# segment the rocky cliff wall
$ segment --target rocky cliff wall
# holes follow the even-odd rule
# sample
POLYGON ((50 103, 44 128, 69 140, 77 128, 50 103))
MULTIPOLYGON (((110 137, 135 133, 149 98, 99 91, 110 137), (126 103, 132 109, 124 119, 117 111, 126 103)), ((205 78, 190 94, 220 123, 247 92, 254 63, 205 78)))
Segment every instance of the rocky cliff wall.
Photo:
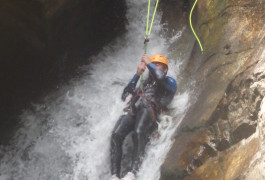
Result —
POLYGON ((254 174, 259 178, 265 177, 260 170, 260 167, 264 167, 264 152, 261 151, 264 144, 264 129, 262 104, 264 96, 264 77, 265 21, 265 4, 264 0, 210 0, 208 1, 198 1, 197 7, 195 11, 195 15, 194 25, 204 47, 205 51, 202 55, 197 42, 193 48, 188 61, 183 70, 189 77, 185 81, 195 82, 195 92, 196 100, 187 113, 179 128, 176 132, 175 141, 161 169, 161 178, 166 180, 175 179, 252 179, 254 174))

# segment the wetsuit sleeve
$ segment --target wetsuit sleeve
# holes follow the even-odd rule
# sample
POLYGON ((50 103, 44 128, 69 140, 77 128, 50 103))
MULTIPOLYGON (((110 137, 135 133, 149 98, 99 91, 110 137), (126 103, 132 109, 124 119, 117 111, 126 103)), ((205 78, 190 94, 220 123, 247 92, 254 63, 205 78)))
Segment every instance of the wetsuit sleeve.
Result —
POLYGON ((176 81, 172 78, 165 75, 167 74, 157 68, 153 63, 149 63, 147 66, 151 74, 156 80, 159 83, 163 86, 168 90, 174 93, 176 92, 176 81))
POLYGON ((148 68, 151 74, 156 80, 160 82, 160 81, 164 81, 166 77, 166 74, 162 71, 158 69, 155 65, 156 64, 150 63, 148 65, 147 63, 147 68, 148 68))
POLYGON ((133 92, 135 88, 140 76, 139 77, 136 73, 130 81, 128 85, 126 86, 130 86, 133 88, 133 92))
POLYGON ((176 79, 174 79, 170 77, 166 77, 165 84, 165 90, 166 88, 165 92, 160 101, 160 103, 163 109, 164 108, 172 101, 172 100, 176 92, 177 88, 177 84, 175 80, 176 79))
POLYGON ((136 74, 135 74, 128 84, 124 89, 122 95, 122 100, 125 100, 126 98, 129 94, 133 94, 135 90, 135 88, 140 76, 139 76, 136 74))

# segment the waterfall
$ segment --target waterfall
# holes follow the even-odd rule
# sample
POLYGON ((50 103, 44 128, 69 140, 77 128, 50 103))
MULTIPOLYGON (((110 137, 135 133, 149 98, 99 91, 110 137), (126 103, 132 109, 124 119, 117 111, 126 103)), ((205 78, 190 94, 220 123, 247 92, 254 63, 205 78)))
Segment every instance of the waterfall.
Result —
MULTIPOLYGON (((110 140, 111 132, 123 109, 126 105, 126 102, 122 102, 120 97, 123 89, 132 77, 136 71, 137 66, 143 53, 143 46, 145 31, 147 1, 141 0, 127 0, 127 4, 128 8, 127 15, 128 22, 127 27, 127 33, 104 48, 98 55, 91 57, 91 64, 80 68, 85 74, 80 78, 73 79, 62 87, 57 91, 47 96, 42 103, 36 104, 32 104, 32 108, 24 110, 20 116, 21 122, 21 127, 17 132, 9 146, 0 147, 0 157, 2 157, 0 167, 0 179, 7 180, 11 179, 28 180, 45 179, 76 180, 107 180, 110 176, 110 140)), ((182 93, 177 93, 169 107, 171 113, 160 115, 161 121, 159 124, 158 135, 152 139, 146 150, 146 155, 142 165, 137 175, 137 179, 142 180, 158 180, 160 176, 159 168, 163 162, 172 142, 171 138, 189 106, 189 91, 182 93)), ((148 55, 155 53, 162 53, 169 56, 168 48, 173 41, 171 39, 167 39, 161 35, 162 27, 160 23, 161 15, 158 11, 153 27, 148 48, 148 55)), ((178 67, 181 65, 178 60, 169 58, 169 75, 177 78, 180 76, 178 67)), ((176 42, 181 32, 177 32, 173 42, 176 42)))

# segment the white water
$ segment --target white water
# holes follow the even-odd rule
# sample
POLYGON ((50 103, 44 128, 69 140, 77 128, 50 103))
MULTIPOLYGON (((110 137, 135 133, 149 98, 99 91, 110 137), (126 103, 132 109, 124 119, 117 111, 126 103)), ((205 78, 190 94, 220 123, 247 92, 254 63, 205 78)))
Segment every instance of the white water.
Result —
MULTIPOLYGON (((128 10, 127 18, 129 23, 127 26, 128 31, 126 35, 105 48, 99 55, 93 57, 94 63, 87 67, 82 68, 89 73, 78 79, 72 80, 70 84, 64 87, 59 91, 47 97, 43 104, 34 105, 34 108, 30 110, 25 110, 21 117, 22 127, 15 136, 11 146, 0 148, 0 155, 4 154, 0 164, 0 179, 7 180, 11 179, 28 180, 46 179, 75 180, 107 180, 110 175, 109 151, 110 147, 110 138, 111 132, 123 109, 126 103, 120 100, 121 93, 124 87, 136 71, 137 63, 139 63, 143 50, 144 31, 146 10, 147 5, 145 0, 127 0, 128 10)), ((159 169, 172 143, 171 137, 182 118, 188 106, 189 92, 181 94, 177 93, 170 107, 171 111, 171 116, 161 115, 162 122, 159 126, 159 137, 151 141, 151 145, 147 147, 147 153, 142 166, 137 176, 139 180, 155 180, 159 179, 160 175, 159 169)), ((148 54, 159 53, 168 54, 167 49, 171 42, 160 36, 161 29, 159 12, 153 27, 151 39, 148 48, 148 54)), ((176 77, 179 75, 178 68, 178 64, 176 59, 171 59, 169 75, 176 77)), ((176 32, 177 35, 182 32, 176 32)))

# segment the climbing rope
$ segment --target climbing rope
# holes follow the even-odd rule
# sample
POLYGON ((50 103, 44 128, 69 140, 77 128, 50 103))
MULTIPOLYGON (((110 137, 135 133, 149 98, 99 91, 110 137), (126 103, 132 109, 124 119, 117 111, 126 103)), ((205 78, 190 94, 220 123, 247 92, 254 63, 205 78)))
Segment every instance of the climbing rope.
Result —
MULTIPOLYGON (((151 23, 149 27, 150 8, 151 0, 148 0, 147 18, 146 29, 144 44, 144 52, 146 55, 148 43, 150 39, 149 38, 152 29, 153 23, 155 16, 159 1, 159 0, 156 1, 156 3, 155 8, 153 13, 151 23)), ((198 42, 202 53, 204 52, 203 48, 199 38, 198 37, 192 25, 192 14, 195 7, 197 3, 197 0, 195 0, 195 1, 192 7, 189 18, 190 22, 190 26, 194 35, 196 38, 198 42)), ((142 73, 140 80, 140 90, 144 89, 143 88, 143 75, 142 73)))
POLYGON ((190 22, 190 26, 194 35, 196 38, 200 46, 202 54, 203 52, 204 51, 202 46, 200 40, 194 30, 192 24, 192 20, 191 20, 192 18, 192 14, 195 6, 196 6, 197 0, 195 0, 195 1, 191 10, 189 18, 190 22))
MULTIPOLYGON (((159 1, 159 0, 156 1, 156 3, 155 7, 152 17, 152 19, 149 27, 150 8, 151 0, 148 0, 147 18, 146 26, 146 30, 144 44, 144 54, 146 54, 147 50, 147 48, 149 40, 149 36, 150 36, 153 24, 153 23, 157 9, 159 1)), ((140 80, 140 90, 144 89, 143 88, 143 75, 142 73, 140 80)))

